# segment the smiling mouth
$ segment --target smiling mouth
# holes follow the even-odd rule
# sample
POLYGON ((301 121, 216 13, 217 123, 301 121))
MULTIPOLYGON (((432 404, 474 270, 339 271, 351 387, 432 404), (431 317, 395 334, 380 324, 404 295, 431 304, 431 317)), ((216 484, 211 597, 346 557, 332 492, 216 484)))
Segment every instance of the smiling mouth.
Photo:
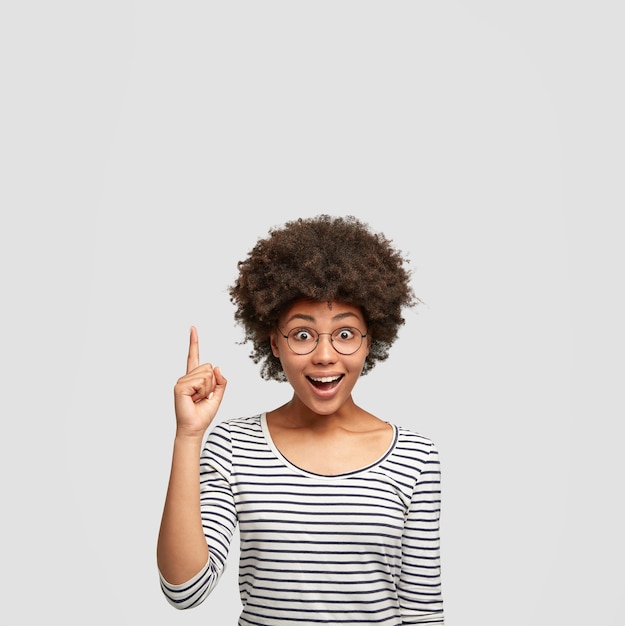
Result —
POLYGON ((337 385, 343 378, 342 374, 338 376, 318 377, 307 377, 312 384, 314 386, 319 389, 330 389, 337 385))

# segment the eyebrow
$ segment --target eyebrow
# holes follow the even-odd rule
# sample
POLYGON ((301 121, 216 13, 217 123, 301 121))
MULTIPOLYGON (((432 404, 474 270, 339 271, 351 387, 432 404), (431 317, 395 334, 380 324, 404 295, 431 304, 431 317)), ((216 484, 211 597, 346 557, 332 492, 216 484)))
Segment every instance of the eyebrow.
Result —
MULTIPOLYGON (((285 321, 285 325, 297 319, 313 323, 317 320, 312 316, 298 313, 293 315, 285 321)), ((355 313, 349 312, 345 312, 333 316, 332 321, 339 321, 350 317, 359 318, 355 313)))

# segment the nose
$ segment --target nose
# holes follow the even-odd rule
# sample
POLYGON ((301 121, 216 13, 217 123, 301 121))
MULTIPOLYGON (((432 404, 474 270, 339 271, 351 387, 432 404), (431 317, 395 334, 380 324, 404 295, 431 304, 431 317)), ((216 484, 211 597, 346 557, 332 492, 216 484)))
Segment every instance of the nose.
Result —
POLYGON ((337 353, 333 347, 331 338, 333 334, 329 333, 319 333, 317 345, 313 353, 314 358, 316 362, 333 362, 336 358, 337 353), (322 339, 323 335, 329 336, 327 340, 322 339))

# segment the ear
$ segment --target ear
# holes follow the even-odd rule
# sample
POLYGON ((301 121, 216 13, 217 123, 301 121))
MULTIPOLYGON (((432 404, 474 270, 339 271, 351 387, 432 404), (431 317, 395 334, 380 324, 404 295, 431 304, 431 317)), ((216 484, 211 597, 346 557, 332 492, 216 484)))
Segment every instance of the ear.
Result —
POLYGON ((279 359, 280 355, 279 353, 278 340, 275 331, 272 331, 269 337, 270 345, 273 356, 279 359))

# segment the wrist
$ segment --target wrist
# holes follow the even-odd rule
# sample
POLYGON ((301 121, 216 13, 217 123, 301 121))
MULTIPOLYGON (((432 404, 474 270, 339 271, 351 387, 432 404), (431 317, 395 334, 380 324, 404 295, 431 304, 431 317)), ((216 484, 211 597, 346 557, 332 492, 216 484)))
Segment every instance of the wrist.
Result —
POLYGON ((186 444, 201 444, 204 437, 205 431, 199 430, 190 429, 178 426, 176 430, 175 437, 175 441, 186 444))

